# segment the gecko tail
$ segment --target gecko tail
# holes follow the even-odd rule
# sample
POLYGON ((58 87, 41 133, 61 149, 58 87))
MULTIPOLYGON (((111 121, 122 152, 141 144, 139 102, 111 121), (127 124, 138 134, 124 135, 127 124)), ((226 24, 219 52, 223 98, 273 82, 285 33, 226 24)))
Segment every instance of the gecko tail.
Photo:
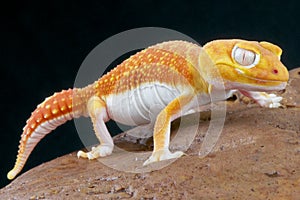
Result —
POLYGON ((67 121, 81 116, 86 115, 86 103, 91 95, 91 91, 87 88, 81 89, 76 89, 72 89, 64 90, 49 97, 45 99, 42 103, 38 105, 34 112, 32 112, 31 117, 27 121, 22 133, 17 157, 14 167, 9 173, 8 171, 7 178, 11 180, 14 179, 24 166, 28 158, 32 151, 41 139, 43 138, 53 130, 67 121))

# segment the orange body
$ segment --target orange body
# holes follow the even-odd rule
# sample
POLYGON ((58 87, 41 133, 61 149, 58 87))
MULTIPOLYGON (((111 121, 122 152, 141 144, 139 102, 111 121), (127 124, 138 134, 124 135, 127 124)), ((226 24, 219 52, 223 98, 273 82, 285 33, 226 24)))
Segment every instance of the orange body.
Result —
MULTIPOLYGON (((48 98, 36 108, 27 121, 21 137, 17 159, 14 167, 7 175, 9 179, 13 179, 22 169, 32 150, 40 140, 58 126, 75 117, 91 116, 96 134, 101 144, 94 150, 88 153, 79 152, 78 156, 91 159, 111 154, 113 143, 105 126, 104 122, 110 119, 114 119, 113 112, 117 114, 125 111, 114 109, 117 104, 110 103, 112 98, 125 98, 129 93, 137 104, 136 113, 143 113, 139 109, 147 111, 148 107, 144 105, 136 94, 146 91, 145 95, 150 96, 150 103, 158 100, 162 101, 166 100, 165 108, 159 110, 154 127, 154 150, 152 155, 144 164, 161 160, 179 157, 184 153, 180 152, 172 153, 168 151, 170 122, 174 119, 181 116, 182 107, 187 110, 197 106, 192 103, 197 98, 201 104, 210 103, 203 99, 217 86, 222 78, 226 90, 237 89, 254 98, 261 106, 276 107, 280 104, 272 95, 265 100, 261 100, 262 95, 258 93, 244 92, 245 90, 258 91, 280 90, 284 88, 288 79, 288 72, 279 59, 282 50, 274 44, 264 42, 260 43, 240 40, 216 40, 206 45, 202 48, 194 44, 181 41, 174 41, 166 42, 152 46, 132 56, 95 82, 85 88, 64 90, 48 98), (175 91, 174 99, 170 99, 164 93, 175 91), (159 93, 160 98, 152 99, 154 92, 159 93), (253 65, 248 65, 253 56, 253 65), (99 127, 94 125, 100 122, 99 127), (233 48, 239 50, 233 52, 233 48)), ((140 116, 129 110, 126 115, 135 115, 136 119, 140 116)))

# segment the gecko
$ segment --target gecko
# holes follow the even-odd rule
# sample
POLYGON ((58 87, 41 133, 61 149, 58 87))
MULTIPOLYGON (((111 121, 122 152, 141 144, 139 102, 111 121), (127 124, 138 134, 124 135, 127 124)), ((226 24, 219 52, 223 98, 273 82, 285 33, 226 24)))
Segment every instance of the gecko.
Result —
POLYGON ((111 155, 115 144, 105 124, 109 119, 126 125, 142 127, 138 130, 149 130, 153 136, 154 146, 151 156, 145 161, 144 165, 159 161, 181 157, 184 153, 180 151, 171 152, 169 149, 171 121, 190 113, 201 111, 201 106, 211 104, 210 93, 224 90, 226 95, 217 101, 226 100, 235 92, 253 99, 256 103, 263 107, 275 108, 280 107, 282 98, 269 92, 285 89, 289 77, 288 70, 280 60, 282 49, 278 46, 269 42, 261 42, 238 39, 219 39, 207 43, 202 47, 194 43, 178 40, 159 43, 151 46, 131 56, 92 84, 82 88, 74 88, 55 93, 46 99, 33 111, 24 128, 21 136, 17 158, 14 167, 7 175, 7 179, 14 179, 22 169, 32 151, 39 141, 57 127, 69 120, 83 116, 91 118, 95 134, 100 144, 88 152, 78 151, 77 157, 94 159, 111 155))

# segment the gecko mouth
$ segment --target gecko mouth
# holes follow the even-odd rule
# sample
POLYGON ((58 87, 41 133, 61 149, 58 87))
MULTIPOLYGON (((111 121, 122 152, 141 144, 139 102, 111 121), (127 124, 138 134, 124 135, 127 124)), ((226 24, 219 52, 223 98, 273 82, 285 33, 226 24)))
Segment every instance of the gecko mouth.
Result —
POLYGON ((255 77, 244 75, 246 74, 243 74, 241 75, 247 78, 258 82, 265 83, 269 83, 273 85, 278 85, 282 83, 285 83, 285 81, 276 80, 272 80, 268 79, 269 80, 265 79, 260 79, 255 77))
MULTIPOLYGON (((239 75, 251 80, 252 83, 248 83, 248 85, 253 87, 264 88, 268 90, 281 90, 285 88, 287 84, 288 77, 281 79, 283 80, 273 79, 264 79, 251 76, 247 75, 243 70, 243 69, 238 68, 234 68, 234 69, 239 75)), ((230 67, 231 67, 224 63, 220 62, 221 63, 216 63, 216 65, 224 65, 230 67)))
POLYGON ((245 72, 241 70, 236 68, 236 71, 241 75, 246 78, 256 82, 259 84, 274 86, 284 85, 284 82, 286 85, 286 81, 270 79, 261 79, 256 77, 250 76, 245 74, 245 72))
POLYGON ((252 80, 257 83, 257 85, 253 85, 254 87, 263 88, 269 90, 282 90, 286 87, 287 83, 286 81, 274 80, 261 79, 254 77, 249 76, 244 74, 240 74, 243 76, 251 80, 252 80))
POLYGON ((241 83, 234 81, 230 81, 229 86, 230 87, 235 89, 239 88, 240 89, 245 89, 251 91, 279 91, 285 89, 286 85, 287 85, 287 81, 275 80, 266 79, 262 79, 255 77, 246 75, 243 71, 239 70, 235 70, 239 73, 239 75, 244 77, 251 81, 247 82, 249 83, 241 83))

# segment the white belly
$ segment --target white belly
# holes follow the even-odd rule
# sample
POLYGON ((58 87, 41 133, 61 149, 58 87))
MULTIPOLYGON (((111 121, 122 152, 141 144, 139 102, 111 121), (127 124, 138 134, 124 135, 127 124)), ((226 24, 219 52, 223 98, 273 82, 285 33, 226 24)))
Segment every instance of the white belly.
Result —
POLYGON ((150 123, 153 119, 155 120, 158 113, 170 103, 174 99, 180 95, 180 91, 177 89, 167 85, 159 83, 152 83, 154 84, 142 85, 135 89, 122 93, 115 95, 111 95, 105 98, 107 108, 107 112, 110 118, 118 122, 123 124, 132 126, 145 124, 150 123))

